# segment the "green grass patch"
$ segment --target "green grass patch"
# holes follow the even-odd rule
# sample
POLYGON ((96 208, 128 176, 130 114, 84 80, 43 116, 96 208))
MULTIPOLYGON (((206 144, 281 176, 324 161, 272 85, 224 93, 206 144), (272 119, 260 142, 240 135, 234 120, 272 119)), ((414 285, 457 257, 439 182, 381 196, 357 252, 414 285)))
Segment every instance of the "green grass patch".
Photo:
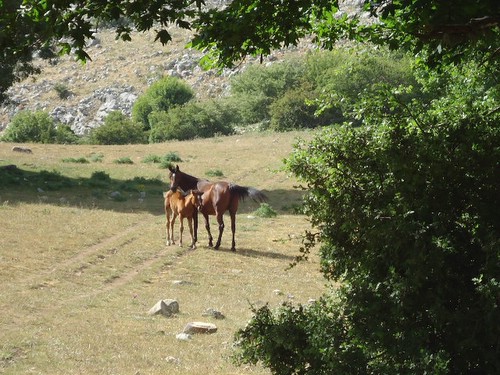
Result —
POLYGON ((124 157, 114 160, 114 163, 117 164, 132 164, 134 163, 131 159, 130 157, 124 157))
POLYGON ((254 210, 254 215, 258 217, 265 218, 272 218, 277 216, 277 214, 275 210, 267 203, 261 203, 260 207, 255 211, 254 210))
POLYGON ((213 169, 205 172, 205 175, 209 177, 223 177, 224 175, 224 173, 219 169, 213 169))
POLYGON ((73 163, 86 164, 91 162, 87 159, 88 158, 82 157, 76 158, 70 157, 71 158, 66 158, 62 159, 62 162, 65 163, 73 163))

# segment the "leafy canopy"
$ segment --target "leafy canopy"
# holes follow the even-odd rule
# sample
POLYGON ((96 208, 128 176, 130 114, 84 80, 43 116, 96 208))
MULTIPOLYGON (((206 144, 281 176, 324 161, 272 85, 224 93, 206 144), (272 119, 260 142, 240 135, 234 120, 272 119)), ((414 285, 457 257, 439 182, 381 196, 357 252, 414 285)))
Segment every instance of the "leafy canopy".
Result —
POLYGON ((388 2, 363 1, 364 9, 380 21, 363 23, 358 16, 348 16, 344 13, 339 13, 339 1, 319 0, 233 0, 224 8, 219 9, 206 7, 203 0, 85 0, 71 1, 49 0, 1 0, 0 5, 0 102, 4 97, 5 91, 16 81, 38 70, 31 64, 33 53, 56 44, 59 53, 67 54, 74 53, 78 59, 85 61, 91 58, 85 50, 88 40, 93 38, 99 25, 116 22, 116 37, 128 41, 134 29, 141 31, 155 29, 157 42, 168 43, 172 38, 167 28, 172 25, 196 31, 190 46, 207 52, 204 62, 206 66, 229 66, 240 61, 247 55, 266 55, 276 48, 296 45, 300 38, 311 34, 322 47, 332 48, 335 42, 343 38, 370 41, 380 44, 387 44, 394 48, 405 48, 414 51, 429 50, 428 61, 432 63, 440 63, 448 58, 461 58, 464 49, 472 44, 481 49, 491 48, 491 40, 498 39, 498 27, 500 20, 500 3, 496 0, 462 0, 453 2, 453 11, 450 11, 450 2, 446 0, 396 0, 388 2))

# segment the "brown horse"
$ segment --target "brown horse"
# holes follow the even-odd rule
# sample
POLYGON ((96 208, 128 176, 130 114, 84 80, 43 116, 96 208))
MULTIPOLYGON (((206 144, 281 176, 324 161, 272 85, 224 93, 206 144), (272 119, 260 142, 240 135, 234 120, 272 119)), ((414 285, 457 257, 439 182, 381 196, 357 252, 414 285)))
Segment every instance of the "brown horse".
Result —
POLYGON ((179 245, 182 246, 182 238, 184 226, 183 225, 184 218, 187 218, 192 242, 190 247, 194 249, 196 248, 196 236, 193 232, 193 218, 197 216, 198 209, 201 207, 202 197, 202 192, 195 190, 190 191, 187 195, 178 190, 174 191, 170 190, 168 192, 164 192, 164 204, 166 216, 167 217, 166 224, 167 245, 175 244, 173 230, 176 217, 179 216, 180 224, 180 232, 179 245))
MULTIPOLYGON (((179 166, 175 168, 170 167, 170 181, 171 189, 175 190, 179 187, 184 190, 195 189, 203 192, 203 201, 200 211, 203 215, 205 219, 205 226, 208 233, 209 241, 209 246, 213 247, 213 239, 210 230, 209 220, 208 215, 215 215, 219 228, 219 232, 218 239, 214 248, 217 249, 220 247, 221 239, 224 229, 223 214, 228 210, 231 218, 232 242, 231 251, 236 251, 235 243, 236 217, 239 201, 249 197, 258 202, 264 202, 268 198, 260 191, 251 187, 245 187, 226 182, 212 182, 192 176, 180 171, 179 166)), ((195 222, 195 234, 197 230, 197 222, 195 222)))

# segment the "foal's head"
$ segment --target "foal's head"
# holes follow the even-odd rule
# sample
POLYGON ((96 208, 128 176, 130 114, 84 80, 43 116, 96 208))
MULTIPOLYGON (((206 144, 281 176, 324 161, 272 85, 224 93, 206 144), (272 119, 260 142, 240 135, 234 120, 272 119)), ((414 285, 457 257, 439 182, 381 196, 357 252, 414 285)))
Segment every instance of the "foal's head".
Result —
POLYGON ((197 210, 199 210, 202 208, 203 200, 202 201, 203 192, 202 192, 198 190, 192 190, 191 193, 192 197, 191 200, 192 204, 196 207, 197 210))

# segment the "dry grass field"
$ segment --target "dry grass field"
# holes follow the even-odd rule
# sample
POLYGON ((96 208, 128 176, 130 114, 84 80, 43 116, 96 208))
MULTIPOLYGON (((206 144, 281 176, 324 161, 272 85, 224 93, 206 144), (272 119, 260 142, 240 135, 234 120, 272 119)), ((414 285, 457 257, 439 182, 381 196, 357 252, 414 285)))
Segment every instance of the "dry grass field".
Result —
MULTIPOLYGON (((295 137, 310 137, 310 133, 289 133, 285 134, 250 134, 210 139, 147 145, 105 146, 24 145, 32 149, 32 155, 12 152, 13 144, 0 143, 0 166, 12 164, 27 172, 51 171, 76 181, 73 186, 53 189, 29 183, 0 189, 0 374, 267 374, 267 370, 257 367, 235 367, 230 360, 234 331, 243 327, 251 316, 251 305, 259 306, 266 303, 278 307, 282 302, 304 303, 320 295, 325 287, 317 257, 288 270, 289 264, 299 252, 302 232, 309 227, 306 217, 293 213, 292 207, 300 202, 300 192, 294 188, 296 181, 280 171, 282 160, 291 150, 295 137), (207 235, 202 225, 199 231, 199 245, 197 250, 166 245, 161 190, 167 187, 167 171, 154 164, 141 162, 148 155, 162 155, 176 151, 183 161, 178 163, 182 171, 201 177, 211 170, 221 171, 224 179, 263 190, 269 196, 269 204, 279 214, 273 218, 259 218, 252 214, 259 206, 250 200, 241 205, 237 217, 237 252, 230 252, 229 217, 219 252, 207 247, 207 235), (104 171, 114 182, 136 178, 161 179, 165 184, 142 195, 134 191, 124 192, 125 199, 118 201, 110 199, 108 191, 96 193, 82 183, 97 171, 104 171), (189 321, 215 322, 219 331, 210 335, 195 335, 189 342, 175 339, 189 321), (147 315, 148 311, 159 299, 175 298, 180 304, 180 313, 171 318, 147 315), (88 157, 99 154, 100 161, 85 163, 63 163, 62 159, 88 157), (201 315, 208 308, 219 310, 227 317, 223 321, 201 315), (130 158, 133 164, 115 164, 119 158, 130 158)), ((218 232, 212 220, 212 232, 218 232)))

